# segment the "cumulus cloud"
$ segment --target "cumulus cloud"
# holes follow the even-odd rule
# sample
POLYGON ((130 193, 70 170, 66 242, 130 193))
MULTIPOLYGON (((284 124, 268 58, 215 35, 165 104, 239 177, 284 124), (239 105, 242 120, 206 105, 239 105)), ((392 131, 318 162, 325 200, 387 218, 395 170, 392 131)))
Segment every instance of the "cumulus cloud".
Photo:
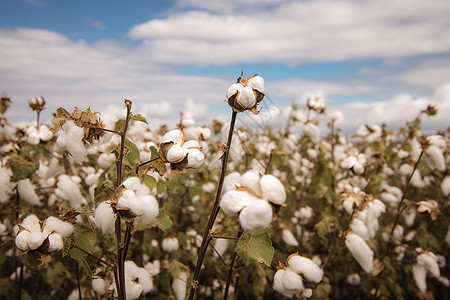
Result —
POLYGON ((337 1, 324 0, 312 1, 254 1, 241 7, 252 6, 254 10, 238 10, 240 4, 236 1, 221 3, 214 1, 210 4, 201 6, 197 0, 179 1, 179 5, 195 9, 172 14, 165 18, 153 20, 137 25, 130 30, 129 36, 145 43, 156 60, 174 64, 213 65, 225 65, 242 62, 276 62, 288 64, 296 64, 313 61, 337 61, 358 58, 386 58, 407 57, 416 55, 442 53, 450 50, 450 39, 441 38, 448 35, 450 2, 443 0, 435 0, 432 4, 418 0, 405 0, 357 1, 353 0, 337 1), (272 10, 260 9, 271 3, 272 10), (225 10, 222 5, 230 7, 225 10))

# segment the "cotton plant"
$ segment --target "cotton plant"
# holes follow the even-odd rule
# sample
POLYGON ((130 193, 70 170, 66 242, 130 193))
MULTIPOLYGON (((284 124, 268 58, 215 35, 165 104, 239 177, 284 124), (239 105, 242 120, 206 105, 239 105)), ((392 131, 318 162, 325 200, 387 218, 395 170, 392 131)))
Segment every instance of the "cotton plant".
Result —
POLYGON ((323 271, 319 266, 310 259, 300 255, 297 252, 289 256, 286 262, 279 265, 273 279, 273 286, 274 290, 286 297, 291 298, 295 297, 302 298, 308 298, 312 297, 314 284, 318 284, 322 281, 323 271))
POLYGON ((231 106, 234 111, 238 112, 242 112, 248 110, 256 114, 258 113, 257 106, 263 99, 265 95, 264 92, 264 79, 260 76, 256 75, 250 76, 245 79, 244 80, 243 76, 242 72, 241 75, 238 79, 237 82, 229 86, 226 95, 228 104, 231 106))
POLYGON ((418 247, 416 250, 417 257, 416 258, 416 263, 412 267, 412 271, 414 280, 418 289, 423 293, 425 293, 427 289, 426 279, 429 273, 433 277, 437 278, 441 277, 437 256, 433 253, 429 251, 424 250, 418 247))
POLYGON ((272 205, 283 205, 286 200, 286 193, 284 187, 280 181, 272 175, 262 175, 257 171, 251 170, 241 175, 238 173, 231 173, 225 178, 224 185, 223 194, 221 198, 220 206, 223 212, 228 215, 239 215, 240 224, 243 229, 252 230, 261 230, 265 228, 271 223, 273 216, 273 210, 272 205))

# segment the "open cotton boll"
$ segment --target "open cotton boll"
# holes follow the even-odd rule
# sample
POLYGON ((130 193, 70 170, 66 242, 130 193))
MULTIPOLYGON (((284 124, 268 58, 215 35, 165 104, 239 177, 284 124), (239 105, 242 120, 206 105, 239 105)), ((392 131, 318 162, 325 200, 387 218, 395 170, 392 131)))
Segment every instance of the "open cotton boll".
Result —
POLYGON ((187 152, 188 158, 188 163, 187 168, 197 168, 201 166, 203 164, 205 157, 203 153, 197 149, 189 149, 185 152, 187 152))
POLYGON ((267 227, 270 223, 272 219, 273 215, 273 211, 271 206, 266 201, 258 200, 253 201, 246 207, 240 212, 239 217, 240 223, 242 228, 248 230, 261 230, 267 227))
POLYGON ((362 238, 350 231, 345 238, 345 243, 347 248, 351 253, 356 260, 358 262, 365 272, 370 273, 373 271, 373 257, 374 253, 362 238))
POLYGON ((262 194, 262 198, 266 200, 275 204, 284 204, 286 200, 286 194, 285 189, 283 185, 278 178, 272 175, 265 175, 261 177, 259 183, 262 194))
POLYGON ((259 172, 255 170, 249 170, 242 175, 240 179, 240 184, 244 187, 246 187, 250 189, 257 194, 260 195, 260 182, 261 176, 259 172))
POLYGON ((112 153, 101 153, 97 159, 97 162, 100 167, 100 168, 105 169, 109 168, 113 163, 116 159, 116 155, 112 153))
POLYGON ((295 295, 296 291, 297 290, 289 290, 284 286, 283 281, 283 276, 286 271, 287 270, 281 269, 275 273, 274 278, 273 285, 273 289, 279 293, 289 298, 293 297, 295 295))
POLYGON ((39 136, 40 140, 44 141, 48 141, 53 138, 53 132, 45 125, 40 125, 38 130, 39 134, 39 136))
POLYGON ((248 87, 245 87, 241 90, 237 100, 241 106, 245 109, 251 108, 255 106, 256 102, 256 98, 254 93, 251 87, 247 86, 248 87))
POLYGON ((450 176, 446 176, 443 180, 441 184, 441 189, 444 197, 447 197, 450 193, 450 176))
POLYGON ((248 80, 247 85, 251 88, 256 90, 262 93, 264 93, 264 79, 260 76, 254 76, 248 80))
POLYGON ((424 252, 417 256, 417 263, 425 267, 425 269, 431 273, 431 275, 435 277, 435 278, 439 278, 440 276, 440 271, 436 256, 433 253, 429 252, 424 252))
POLYGON ((293 234, 290 230, 285 228, 285 229, 282 230, 282 238, 285 243, 290 246, 298 247, 299 245, 298 241, 296 239, 293 234))
POLYGON ((443 154, 439 148, 433 145, 430 145, 424 152, 425 160, 429 168, 433 171, 433 170, 437 170, 442 172, 445 171, 446 167, 445 160, 443 154))
POLYGON ((15 243, 18 249, 22 251, 25 251, 29 249, 28 243, 28 239, 31 233, 30 231, 26 230, 22 230, 17 234, 15 239, 15 243))
POLYGON ((115 230, 115 215, 112 208, 111 207, 109 201, 106 201, 102 202, 96 207, 94 217, 94 222, 98 228, 102 230, 103 234, 113 233, 115 230))
POLYGON ((260 201, 254 196, 247 191, 239 190, 230 190, 223 195, 220 202, 220 206, 224 213, 228 215, 233 215, 239 212, 247 206, 253 201, 260 201))
POLYGON ((152 262, 148 262, 144 267, 147 272, 152 276, 155 276, 159 274, 161 269, 161 264, 159 260, 155 260, 152 262))
POLYGON ((237 172, 232 172, 226 176, 223 183, 222 194, 223 194, 231 190, 234 190, 240 183, 241 175, 237 172))
POLYGON ((40 231, 41 227, 40 226, 40 221, 37 217, 36 215, 29 215, 22 221, 23 222, 19 225, 23 228, 30 231, 40 231))
POLYGON ((44 242, 47 237, 47 235, 39 231, 32 231, 28 238, 28 248, 31 249, 35 249, 39 247, 44 242))
POLYGON ((358 218, 354 218, 350 224, 350 228, 353 232, 359 236, 364 240, 366 240, 370 239, 370 236, 369 231, 366 226, 364 222, 360 219, 358 218))
POLYGON ((32 205, 36 205, 38 206, 42 205, 40 198, 36 193, 34 188, 29 178, 25 179, 22 179, 17 182, 17 187, 19 195, 19 197, 28 203, 32 205))
POLYGON ((303 282, 301 276, 292 269, 288 268, 282 273, 281 277, 281 281, 284 286, 287 290, 293 290, 297 291, 299 290, 303 290, 304 288, 303 282))
POLYGON ((185 149, 177 145, 173 145, 167 152, 166 157, 169 162, 174 163, 181 161, 186 155, 186 153, 185 149))
POLYGON ((403 240, 404 236, 404 228, 400 225, 396 225, 394 229, 392 237, 394 242, 396 243, 400 243, 403 240))
POLYGON ((49 253, 55 252, 60 250, 62 249, 64 245, 63 243, 63 239, 61 235, 57 233, 53 233, 53 234, 48 235, 49 247, 47 251, 49 253))
POLYGON ((71 208, 78 208, 82 206, 87 204, 87 200, 83 196, 80 191, 78 184, 82 180, 77 176, 59 175, 57 183, 57 188, 53 191, 57 196, 63 200, 69 201, 71 208))
POLYGON ((106 293, 109 283, 105 280, 103 278, 97 277, 92 280, 92 287, 95 292, 100 295, 104 295, 106 293))
POLYGON ((65 147, 69 153, 76 163, 80 163, 84 162, 87 158, 87 152, 85 148, 82 140, 84 136, 84 129, 78 126, 71 120, 65 122, 63 126, 64 134, 59 136, 57 140, 60 140, 58 144, 65 147))
POLYGON ((417 286, 419 290, 423 293, 425 293, 427 288, 426 279, 426 271, 425 267, 421 265, 416 263, 417 264, 413 264, 412 269, 414 279, 417 286))
POLYGON ((138 195, 132 190, 125 190, 120 198, 119 197, 118 203, 119 207, 123 208, 127 208, 131 210, 135 215, 140 217, 140 221, 145 224, 149 224, 155 219, 159 212, 159 205, 155 198, 151 194, 145 195, 138 195))
POLYGON ((310 138, 312 142, 316 144, 320 142, 320 131, 318 126, 310 122, 309 121, 306 125, 305 123, 304 130, 303 128, 305 134, 310 138))
POLYGON ((181 272, 178 277, 178 278, 175 279, 172 284, 172 287, 175 297, 176 300, 182 300, 186 297, 188 274, 185 272, 181 272))
POLYGON ((177 238, 173 236, 172 237, 168 237, 163 240, 161 246, 164 251, 168 252, 172 252, 178 250, 179 246, 179 242, 177 238))
POLYGON ((234 83, 236 84, 231 84, 228 88, 226 95, 227 99, 228 99, 232 96, 238 92, 242 91, 244 88, 244 86, 240 83, 234 83))
MULTIPOLYGON (((150 275, 144 268, 140 268, 136 266, 136 264, 132 261, 125 261, 124 268, 125 266, 125 274, 126 294, 126 298, 131 300, 136 299, 143 293, 145 294, 151 291, 153 287, 152 279, 150 275)), ((111 286, 115 289, 115 283, 111 286)), ((117 295, 117 290, 115 292, 117 295)))
POLYGON ((297 273, 301 273, 305 276, 307 280, 318 283, 322 280, 323 275, 323 271, 318 265, 308 258, 301 256, 297 254, 293 254, 288 258, 287 262, 290 268, 297 273))
POLYGON ((50 234, 53 232, 59 233, 62 237, 66 237, 72 234, 74 230, 74 228, 72 224, 68 223, 51 216, 44 221, 42 232, 45 234, 50 234))
POLYGON ((10 169, 2 166, 0 166, 0 203, 2 203, 6 202, 13 193, 13 188, 14 190, 15 185, 11 180, 12 173, 10 169))

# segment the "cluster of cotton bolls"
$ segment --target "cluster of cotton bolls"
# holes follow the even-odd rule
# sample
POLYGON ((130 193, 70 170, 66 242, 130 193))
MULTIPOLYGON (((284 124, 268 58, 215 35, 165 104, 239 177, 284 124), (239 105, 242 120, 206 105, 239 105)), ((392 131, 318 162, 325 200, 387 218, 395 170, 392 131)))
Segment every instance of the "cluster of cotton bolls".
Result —
POLYGON ((295 296, 299 298, 310 298, 313 293, 312 286, 322 281, 323 271, 316 263, 311 260, 296 253, 289 256, 286 263, 279 266, 277 271, 274 276, 273 281, 273 287, 275 291, 289 298, 291 298, 295 296))
POLYGON ((18 226, 14 228, 16 235, 15 242, 17 247, 22 251, 26 252, 35 250, 42 254, 55 252, 61 250, 63 247, 63 238, 67 237, 73 233, 74 229, 73 225, 58 219, 54 217, 50 217, 46 219, 41 223, 37 216, 33 215, 28 215, 18 226))
POLYGON ((239 214, 239 218, 240 224, 243 229, 254 230, 261 230, 265 228, 271 223, 273 216, 273 209, 271 204, 278 205, 284 205, 286 198, 286 193, 284 187, 280 181, 272 175, 262 175, 257 171, 251 170, 241 175, 236 172, 228 175, 225 179, 223 187, 223 193, 221 199, 220 206, 223 212, 228 215, 234 215, 239 214))
MULTIPOLYGON (((151 274, 144 268, 139 267, 132 261, 125 261, 125 281, 126 299, 131 299, 129 300, 138 299, 142 295, 149 293, 153 288, 153 279, 151 274)), ((112 283, 109 289, 113 291, 115 296, 118 297, 116 285, 115 283, 112 283)))
MULTIPOLYGON (((448 278, 441 276, 439 265, 439 257, 433 253, 429 251, 424 250, 420 247, 415 249, 416 255, 416 263, 413 264, 412 269, 413 276, 416 284, 419 290, 423 293, 425 293, 427 289, 427 284, 426 280, 429 274, 430 276, 435 278, 444 285, 448 288, 450 285, 450 281, 448 278)), ((442 256, 443 264, 445 267, 445 258, 442 256)))

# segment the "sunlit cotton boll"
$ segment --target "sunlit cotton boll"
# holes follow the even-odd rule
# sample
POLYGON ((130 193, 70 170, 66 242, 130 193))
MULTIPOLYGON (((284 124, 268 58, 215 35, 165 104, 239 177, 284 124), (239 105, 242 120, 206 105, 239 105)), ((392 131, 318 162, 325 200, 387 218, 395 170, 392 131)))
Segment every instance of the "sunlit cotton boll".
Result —
POLYGON ((22 179, 17 182, 17 187, 20 199, 21 199, 32 205, 34 205, 41 206, 42 204, 40 198, 36 193, 35 189, 32 184, 29 178, 25 179, 22 179))
POLYGON ((316 144, 320 142, 320 131, 318 126, 310 122, 309 122, 305 124, 303 129, 305 134, 310 138, 312 142, 316 144))
POLYGON ((242 228, 248 230, 261 230, 265 228, 269 225, 271 221, 273 216, 273 212, 272 207, 266 201, 260 200, 253 201, 246 207, 240 212, 239 217, 240 223, 242 228))
POLYGON ((184 299, 186 295, 187 287, 188 274, 185 272, 181 272, 177 278, 173 281, 172 286, 172 287, 175 297, 176 300, 182 300, 184 299))
POLYGON ((102 202, 97 206, 95 210, 94 221, 97 227, 101 229, 103 233, 104 234, 113 233, 115 230, 115 215, 112 208, 111 209, 110 203, 109 201, 106 201, 102 202))
POLYGON ((291 231, 288 229, 286 228, 282 230, 282 238, 285 243, 290 246, 297 247, 299 246, 299 244, 298 242, 291 231))
POLYGON ((71 120, 64 122, 63 128, 63 132, 60 132, 56 142, 59 147, 67 149, 70 155, 74 160, 75 162, 80 163, 84 162, 87 158, 87 152, 82 140, 84 136, 84 129, 78 126, 71 120))
POLYGON ((173 236, 172 237, 168 237, 163 240, 161 246, 164 251, 168 252, 172 252, 178 250, 179 246, 179 242, 177 238, 173 236))
MULTIPOLYGON (((139 298, 141 294, 146 294, 150 292, 153 288, 153 283, 151 275, 143 268, 138 267, 133 261, 125 261, 125 280, 126 298, 131 300, 139 298)), ((114 291, 115 289, 115 294, 117 297, 117 292, 116 287, 114 282, 111 286, 114 291)))
POLYGON ((430 170, 437 170, 442 172, 446 170, 445 160, 443 154, 437 146, 431 145, 424 151, 424 154, 425 160, 430 170))
POLYGON ((287 262, 290 268, 299 274, 303 274, 307 280, 315 283, 319 283, 322 279, 323 275, 323 270, 316 264, 311 260, 298 254, 293 254, 288 257, 287 262))
POLYGON ((80 177, 74 176, 73 177, 66 175, 59 175, 57 183, 57 187, 54 191, 54 194, 63 200, 69 201, 71 208, 78 208, 82 206, 87 204, 87 200, 85 198, 81 193, 78 185, 81 181, 80 177))
MULTIPOLYGON (((296 293, 297 291, 296 289, 292 290, 286 288, 283 281, 284 281, 284 275, 287 271, 283 269, 280 269, 275 273, 273 283, 273 289, 279 293, 289 298, 293 297, 296 293)), ((302 290, 303 288, 303 283, 301 286, 302 290)))
POLYGON ((27 128, 25 135, 26 135, 26 140, 29 144, 33 145, 37 145, 42 141, 48 141, 52 139, 53 138, 53 134, 51 130, 45 125, 40 125, 37 129, 35 126, 31 126, 27 128))
POLYGON ((353 256, 357 262, 358 262, 365 272, 370 273, 373 271, 373 257, 374 253, 361 237, 351 232, 346 235, 345 240, 345 244, 347 248, 353 256))

